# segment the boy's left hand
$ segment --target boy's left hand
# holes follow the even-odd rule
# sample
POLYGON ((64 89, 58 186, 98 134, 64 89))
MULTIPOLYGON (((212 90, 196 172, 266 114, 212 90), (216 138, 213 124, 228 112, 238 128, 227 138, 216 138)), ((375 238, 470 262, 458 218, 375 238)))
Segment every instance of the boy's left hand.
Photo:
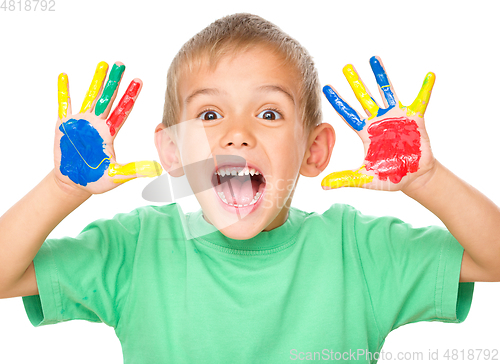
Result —
POLYGON ((385 108, 380 108, 371 96, 352 65, 345 65, 343 72, 361 105, 369 117, 364 119, 340 97, 334 88, 328 85, 323 88, 323 92, 337 112, 351 128, 357 132, 363 143, 365 151, 365 157, 363 165, 358 169, 331 173, 324 178, 321 183, 323 189, 327 189, 343 187, 358 187, 390 191, 407 189, 415 180, 423 181, 423 176, 430 176, 435 164, 424 122, 424 115, 436 76, 431 72, 426 75, 423 85, 416 99, 410 106, 406 107, 401 104, 387 75, 379 57, 371 57, 370 63, 378 84, 380 93, 383 99, 385 108))

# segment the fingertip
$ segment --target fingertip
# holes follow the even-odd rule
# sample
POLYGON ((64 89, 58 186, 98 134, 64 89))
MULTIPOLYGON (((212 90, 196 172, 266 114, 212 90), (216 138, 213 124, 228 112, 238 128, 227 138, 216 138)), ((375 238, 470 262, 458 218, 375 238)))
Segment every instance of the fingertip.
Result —
POLYGON ((428 86, 432 87, 434 85, 436 77, 434 73, 432 72, 428 72, 424 80, 424 86, 428 86))
POLYGON ((161 164, 155 161, 154 162, 154 166, 156 174, 156 176, 158 176, 162 175, 163 171, 163 169, 161 165, 161 164))
POLYGON ((98 63, 97 68, 99 70, 107 70, 109 66, 108 65, 106 62, 102 61, 98 63))
POLYGON ((328 84, 324 86, 322 90, 325 95, 330 95, 334 93, 333 87, 330 85, 328 84))
POLYGON ((348 64, 344 66, 342 71, 346 77, 352 76, 355 71, 354 66, 352 64, 348 64))
POLYGON ((379 71, 385 72, 384 69, 384 67, 380 57, 376 55, 375 55, 370 58, 370 65, 373 71, 376 72, 381 72, 379 71))
POLYGON ((352 88, 352 84, 360 80, 359 76, 355 68, 352 64, 347 64, 343 69, 343 73, 347 80, 351 86, 352 88))
POLYGON ((126 67, 123 63, 118 61, 114 63, 109 76, 111 78, 115 81, 121 81, 121 79, 124 73, 126 67))
MULTIPOLYGON (((126 96, 135 100, 135 99, 141 90, 143 85, 141 80, 138 78, 134 78, 130 83, 125 93, 124 97, 126 96)), ((120 103, 122 103, 124 99, 122 97, 122 100, 120 100, 120 103)))
POLYGON ((373 67, 373 65, 377 65, 377 63, 380 63, 380 58, 377 56, 375 55, 370 58, 370 63, 373 67))
POLYGON ((109 75, 109 80, 111 80, 115 82, 120 82, 123 76, 125 69, 126 68, 124 64, 120 62, 115 62, 113 65, 113 66, 109 75))
POLYGON ((331 104, 335 107, 336 107, 336 105, 339 101, 339 99, 341 99, 334 87, 328 84, 323 87, 323 93, 324 95, 331 104))
POLYGON ((68 77, 66 73, 60 73, 58 77, 58 87, 61 88, 67 88, 68 82, 68 77))
POLYGON ((140 92, 142 88, 143 84, 143 82, 142 80, 138 78, 134 78, 131 82, 130 87, 136 94, 140 92))

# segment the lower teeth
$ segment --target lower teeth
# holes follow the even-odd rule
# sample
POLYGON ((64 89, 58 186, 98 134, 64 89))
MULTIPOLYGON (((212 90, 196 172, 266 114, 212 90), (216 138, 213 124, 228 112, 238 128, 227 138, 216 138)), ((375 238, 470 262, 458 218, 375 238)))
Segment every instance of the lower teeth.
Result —
POLYGON ((244 207, 255 204, 259 198, 261 194, 261 192, 257 192, 255 196, 254 196, 252 200, 249 204, 241 205, 236 204, 228 203, 225 197, 223 192, 218 192, 219 196, 223 202, 231 206, 240 207, 244 207))

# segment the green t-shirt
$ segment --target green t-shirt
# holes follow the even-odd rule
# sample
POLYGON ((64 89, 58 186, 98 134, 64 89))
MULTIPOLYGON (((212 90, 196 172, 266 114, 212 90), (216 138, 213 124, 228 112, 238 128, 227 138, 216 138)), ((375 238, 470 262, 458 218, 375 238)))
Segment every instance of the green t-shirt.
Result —
POLYGON ((305 212, 292 207, 285 223, 276 229, 262 232, 249 240, 235 240, 226 237, 203 219, 202 211, 184 214, 177 203, 163 206, 145 206, 109 219, 100 219, 88 225, 76 238, 47 239, 34 259, 39 295, 22 298, 31 324, 38 326, 78 319, 104 323, 114 328, 122 346, 124 364, 190 363, 252 363, 288 363, 311 358, 318 360, 346 360, 363 363, 375 363, 388 332, 404 324, 421 321, 463 322, 471 305, 474 283, 458 283, 463 249, 448 231, 439 227, 415 228, 393 217, 374 217, 362 215, 351 206, 336 204, 322 214, 305 212))

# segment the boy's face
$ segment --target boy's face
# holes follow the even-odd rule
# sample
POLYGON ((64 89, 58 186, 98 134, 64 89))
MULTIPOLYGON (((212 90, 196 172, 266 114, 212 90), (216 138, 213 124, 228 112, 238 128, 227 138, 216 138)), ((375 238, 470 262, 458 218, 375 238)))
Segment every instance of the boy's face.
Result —
MULTIPOLYGON (((249 239, 263 230, 270 230, 283 224, 286 220, 293 193, 300 173, 310 176, 317 174, 306 158, 311 154, 305 152, 314 140, 315 132, 306 135, 299 114, 298 90, 300 79, 295 70, 286 65, 265 46, 258 46, 244 52, 222 58, 213 71, 204 66, 193 72, 184 72, 179 81, 179 94, 181 105, 181 122, 167 131, 171 138, 170 148, 158 147, 171 152, 168 156, 161 158, 165 168, 174 176, 183 175, 171 172, 181 166, 203 210, 204 218, 227 236, 234 239, 249 239), (251 175, 252 167, 264 176, 251 175), (223 176, 229 170, 231 176, 223 176), (246 168, 251 173, 245 174, 246 168)), ((164 127, 161 123, 156 130, 161 132, 164 127)))

